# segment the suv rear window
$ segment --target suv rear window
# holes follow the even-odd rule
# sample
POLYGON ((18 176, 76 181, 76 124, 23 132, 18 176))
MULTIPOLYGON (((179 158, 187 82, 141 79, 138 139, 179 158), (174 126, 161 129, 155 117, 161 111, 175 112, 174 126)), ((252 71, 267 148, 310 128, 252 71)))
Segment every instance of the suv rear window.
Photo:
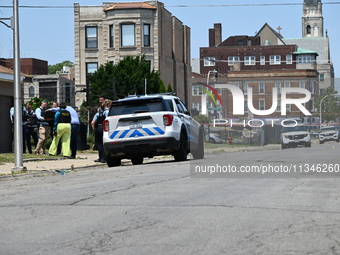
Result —
POLYGON ((172 111, 174 110, 170 108, 173 108, 171 100, 163 100, 163 98, 146 98, 136 99, 134 98, 130 100, 115 101, 112 104, 111 108, 109 112, 109 116, 112 116, 130 114, 148 112, 168 111, 172 111))

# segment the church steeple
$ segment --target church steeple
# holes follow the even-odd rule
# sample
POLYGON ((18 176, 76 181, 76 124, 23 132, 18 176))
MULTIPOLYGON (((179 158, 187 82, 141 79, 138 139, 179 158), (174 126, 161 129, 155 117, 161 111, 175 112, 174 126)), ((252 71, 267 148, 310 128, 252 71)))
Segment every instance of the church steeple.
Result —
POLYGON ((324 30, 323 23, 324 25, 322 10, 322 5, 321 0, 304 0, 303 7, 302 26, 303 32, 302 30, 302 35, 304 38, 307 37, 323 37, 324 35, 324 30))

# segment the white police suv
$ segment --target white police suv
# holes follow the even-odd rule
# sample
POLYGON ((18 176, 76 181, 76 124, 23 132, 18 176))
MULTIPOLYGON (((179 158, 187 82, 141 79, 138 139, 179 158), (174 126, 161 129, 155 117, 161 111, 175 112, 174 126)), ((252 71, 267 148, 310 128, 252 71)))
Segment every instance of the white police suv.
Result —
POLYGON ((307 126, 306 126, 302 124, 299 124, 295 126, 289 126, 283 127, 282 131, 281 132, 281 145, 282 149, 284 149, 290 147, 296 147, 299 145, 303 145, 306 147, 311 147, 311 137, 308 130, 307 126))
POLYGON ((187 159, 187 155, 190 151, 194 159, 202 159, 204 156, 203 133, 203 129, 199 123, 191 117, 189 112, 185 105, 178 97, 167 94, 155 94, 157 95, 134 96, 114 101, 107 117, 103 124, 104 133, 103 138, 104 149, 107 156, 107 163, 109 167, 118 166, 121 164, 121 159, 125 158, 130 159, 134 165, 143 163, 144 156, 151 158, 158 155, 173 155, 176 161, 183 161, 187 159))

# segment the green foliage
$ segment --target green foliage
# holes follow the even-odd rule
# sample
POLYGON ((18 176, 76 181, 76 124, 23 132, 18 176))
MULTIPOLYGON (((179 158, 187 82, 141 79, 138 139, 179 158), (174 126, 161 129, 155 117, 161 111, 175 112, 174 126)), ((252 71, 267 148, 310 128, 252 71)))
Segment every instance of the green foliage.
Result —
POLYGON ((174 92, 170 84, 168 84, 167 91, 168 92, 174 92))
MULTIPOLYGON (((32 105, 32 109, 34 110, 40 107, 40 106, 42 102, 43 101, 47 101, 46 99, 42 99, 37 97, 33 97, 35 98, 32 98, 28 101, 25 103, 25 107, 28 104, 32 105)), ((49 102, 50 106, 52 103, 53 102, 49 102)))
POLYGON ((63 67, 63 66, 67 66, 72 67, 74 65, 73 62, 72 62, 68 60, 65 61, 64 61, 60 63, 58 63, 54 65, 49 65, 48 68, 48 74, 55 74, 59 71, 62 71, 63 67))
POLYGON ((315 109, 316 107, 320 113, 320 103, 322 99, 321 111, 322 109, 322 121, 323 123, 327 123, 331 121, 335 121, 339 114, 333 114, 336 113, 340 113, 340 110, 339 99, 333 95, 339 93, 333 89, 334 88, 328 87, 329 88, 325 89, 318 99, 318 100, 315 101, 315 109))
POLYGON ((108 63, 100 66, 97 71, 90 75, 90 92, 91 94, 90 99, 92 103, 98 104, 98 96, 103 94, 112 99, 113 91, 113 79, 115 79, 116 89, 116 94, 118 98, 122 98, 128 95, 137 94, 141 95, 144 94, 144 79, 147 79, 147 94, 159 93, 161 80, 159 71, 152 70, 150 73, 150 63, 146 60, 144 55, 135 57, 127 56, 115 65, 108 63))
POLYGON ((195 120, 201 124, 208 124, 209 122, 209 118, 205 115, 198 115, 194 117, 195 120))
POLYGON ((159 92, 162 93, 166 93, 167 92, 163 81, 161 79, 160 83, 160 87, 159 92))

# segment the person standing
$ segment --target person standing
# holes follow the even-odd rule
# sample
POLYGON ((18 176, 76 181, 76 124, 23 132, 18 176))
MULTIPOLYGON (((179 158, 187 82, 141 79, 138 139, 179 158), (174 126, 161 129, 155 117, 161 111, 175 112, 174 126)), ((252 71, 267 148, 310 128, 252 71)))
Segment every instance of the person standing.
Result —
POLYGON ((91 125, 93 129, 95 132, 95 141, 98 151, 99 158, 93 161, 96 162, 106 163, 106 155, 104 151, 103 142, 103 128, 102 123, 108 115, 112 102, 111 100, 106 99, 104 103, 101 104, 101 111, 98 111, 94 117, 92 122, 91 125))
POLYGON ((47 101, 43 101, 41 104, 41 106, 35 110, 35 114, 39 122, 39 128, 38 135, 39 137, 37 145, 35 150, 35 154, 45 154, 45 146, 49 136, 49 122, 48 124, 49 119, 45 118, 45 113, 47 106, 47 101))
POLYGON ((32 154, 32 149, 31 138, 32 138, 34 142, 34 146, 36 147, 38 142, 37 127, 36 119, 35 114, 30 104, 27 104, 26 106, 27 116, 26 133, 26 137, 27 147, 30 154, 32 154))
POLYGON ((77 152, 78 134, 80 127, 79 115, 78 114, 76 110, 70 106, 68 106, 67 105, 66 110, 70 112, 71 116, 71 138, 70 140, 71 158, 75 158, 77 152))
MULTIPOLYGON (((26 153, 26 145, 27 127, 26 128, 27 121, 27 112, 25 107, 23 105, 22 110, 22 125, 23 143, 23 153, 26 153)), ((12 134, 14 134, 14 114, 15 112, 14 107, 11 107, 10 112, 10 117, 12 125, 12 134)), ((14 151, 14 141, 12 144, 13 149, 14 151)))
POLYGON ((70 112, 65 108, 67 107, 66 103, 62 102, 61 104, 60 102, 60 109, 55 115, 54 120, 54 124, 53 128, 54 136, 53 140, 49 149, 49 154, 52 155, 57 155, 57 152, 59 141, 61 141, 61 152, 64 157, 70 157, 71 155, 70 145, 71 131, 71 116, 70 112))

